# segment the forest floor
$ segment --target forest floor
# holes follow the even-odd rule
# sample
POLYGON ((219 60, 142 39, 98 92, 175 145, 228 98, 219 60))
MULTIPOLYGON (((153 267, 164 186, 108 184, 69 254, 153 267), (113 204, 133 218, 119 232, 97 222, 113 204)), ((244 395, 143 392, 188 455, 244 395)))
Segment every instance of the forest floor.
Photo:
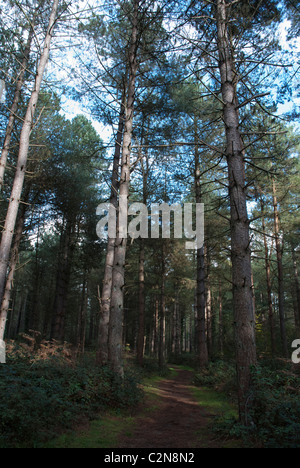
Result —
POLYGON ((156 395, 154 407, 151 411, 151 400, 148 396, 149 414, 142 414, 136 418, 134 430, 129 434, 122 433, 119 439, 119 448, 214 448, 237 447, 237 441, 220 441, 212 431, 213 418, 223 409, 234 413, 234 409, 229 407, 229 403, 224 401, 216 392, 206 389, 199 389, 192 385, 193 372, 175 367, 175 376, 161 381, 156 385, 147 389, 148 394, 154 393, 156 395))
POLYGON ((192 383, 193 372, 177 366, 172 368, 171 376, 163 379, 158 377, 146 380, 144 384, 145 400, 130 414, 110 414, 99 420, 92 422, 88 428, 83 428, 75 434, 62 436, 51 444, 51 448, 175 448, 242 448, 241 442, 236 440, 219 440, 211 429, 216 415, 234 416, 236 412, 235 408, 229 403, 225 396, 210 389, 194 387, 192 383))

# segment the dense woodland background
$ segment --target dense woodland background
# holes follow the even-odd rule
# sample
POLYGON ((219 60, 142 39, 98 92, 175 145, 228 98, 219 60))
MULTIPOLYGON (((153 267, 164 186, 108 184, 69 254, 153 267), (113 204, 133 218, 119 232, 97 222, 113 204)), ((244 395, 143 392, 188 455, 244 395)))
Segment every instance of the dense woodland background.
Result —
POLYGON ((97 353, 97 366, 112 363, 113 369, 122 376, 121 352, 135 355, 142 366, 144 356, 156 358, 162 368, 170 360, 182 362, 189 354, 200 367, 218 359, 238 361, 240 416, 245 423, 245 401, 249 391, 248 371, 257 358, 291 358, 292 342, 300 337, 299 223, 299 4, 297 0, 179 1, 158 2, 153 0, 95 1, 3 0, 0 9, 0 74, 2 93, 0 108, 1 172, 1 225, 5 232, 15 233, 10 243, 1 242, 2 294, 1 325, 7 343, 20 339, 20 334, 35 335, 37 349, 42 340, 70 343, 78 356, 90 350, 97 353), (117 203, 119 193, 129 195, 129 202, 181 204, 200 202, 205 204, 205 248, 194 252, 185 250, 184 240, 164 239, 109 240, 107 244, 96 237, 97 205, 106 202, 117 203), (243 287, 251 292, 251 305, 234 300, 239 273, 231 266, 239 254, 244 261, 251 249, 252 278, 240 272, 243 287), (125 261, 125 286, 116 262, 109 282, 109 251, 125 261), (243 229, 250 237, 245 246, 238 246, 233 236, 236 225, 243 216, 243 229), (239 162, 240 192, 235 193, 228 165, 239 162), (230 128, 238 133, 239 151, 231 153, 228 136, 230 128), (27 122, 29 123, 26 165, 19 161, 27 122), (18 214, 11 230, 6 224, 12 203, 17 203, 18 214), (22 170, 25 176, 20 198, 12 194, 22 170), (45 57, 44 40, 51 36, 50 58, 45 57), (221 66, 230 64, 231 78, 223 79, 221 66), (232 102, 226 101, 227 86, 233 94, 232 102), (238 119, 238 127, 233 126, 229 111, 238 119), (37 93, 37 78, 42 74, 41 88, 37 93), (34 92, 38 95, 37 105, 31 102, 34 92), (241 325, 237 325, 239 314, 245 314, 241 325), (103 350, 103 342, 116 350, 103 350), (249 220, 240 211, 247 207, 249 220), (252 324, 255 328, 255 342, 250 330, 252 324), (56 18, 51 26, 51 10, 56 18), (110 292, 119 289, 119 297, 110 292), (255 310, 255 324, 250 315, 255 310))

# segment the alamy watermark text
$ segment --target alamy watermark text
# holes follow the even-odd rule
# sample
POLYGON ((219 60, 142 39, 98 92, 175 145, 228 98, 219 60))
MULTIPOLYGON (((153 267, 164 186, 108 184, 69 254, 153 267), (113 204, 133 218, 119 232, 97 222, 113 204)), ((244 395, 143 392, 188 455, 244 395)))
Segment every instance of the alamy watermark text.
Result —
POLYGON ((157 204, 152 204, 149 209, 146 204, 138 203, 132 203, 129 207, 127 201, 127 197, 120 197, 118 208, 109 203, 100 204, 97 209, 97 215, 102 217, 97 226, 97 234, 100 239, 114 238, 118 237, 135 239, 139 238, 148 239, 160 239, 158 238, 169 239, 172 237, 172 230, 174 239, 186 239, 185 248, 189 250, 202 248, 204 241, 204 204, 200 203, 185 203, 183 206, 179 204, 168 205, 167 203, 157 204), (171 221, 171 213, 173 213, 173 224, 171 221))

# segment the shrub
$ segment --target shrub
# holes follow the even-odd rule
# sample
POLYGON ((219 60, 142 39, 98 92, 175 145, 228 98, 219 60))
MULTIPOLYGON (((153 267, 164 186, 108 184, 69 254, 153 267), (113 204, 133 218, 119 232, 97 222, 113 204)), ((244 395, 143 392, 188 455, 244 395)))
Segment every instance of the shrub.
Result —
POLYGON ((180 355, 172 354, 169 357, 168 362, 177 365, 189 366, 188 367, 196 368, 197 364, 198 357, 196 355, 189 353, 181 353, 180 355))
POLYGON ((200 386, 213 388, 218 391, 222 391, 227 393, 228 395, 232 395, 236 393, 237 386, 236 381, 236 371, 235 367, 232 363, 223 361, 218 361, 214 362, 210 362, 208 366, 198 371, 197 372, 194 377, 194 383, 196 386, 200 386))
POLYGON ((265 448, 300 448, 300 377, 287 368, 275 370, 269 367, 259 366, 253 370, 253 386, 254 400, 250 416, 252 417, 253 425, 253 429, 256 439, 260 441, 265 448))
POLYGON ((219 420, 215 425, 215 431, 222 436, 243 438, 245 445, 268 448, 300 448, 300 376, 294 370, 290 363, 283 360, 275 360, 277 361, 262 362, 256 367, 252 369, 252 399, 248 416, 249 425, 247 427, 242 425, 235 420, 219 420))
POLYGON ((99 416, 99 412, 111 408, 124 408, 136 405, 143 395, 135 376, 127 372, 123 381, 107 368, 100 369, 92 366, 83 367, 79 366, 72 367, 48 361, 31 363, 23 359, 0 367, 0 390, 2 397, 0 401, 0 447, 32 447, 37 446, 56 435, 60 431, 68 429, 80 421, 93 418, 99 416))
POLYGON ((75 363, 75 354, 72 350, 72 346, 68 343, 61 343, 53 339, 51 340, 42 340, 40 332, 30 330, 28 334, 24 333, 19 334, 17 340, 9 340, 6 344, 6 353, 10 362, 25 360, 31 363, 36 363, 41 361, 50 360, 71 365, 75 363))

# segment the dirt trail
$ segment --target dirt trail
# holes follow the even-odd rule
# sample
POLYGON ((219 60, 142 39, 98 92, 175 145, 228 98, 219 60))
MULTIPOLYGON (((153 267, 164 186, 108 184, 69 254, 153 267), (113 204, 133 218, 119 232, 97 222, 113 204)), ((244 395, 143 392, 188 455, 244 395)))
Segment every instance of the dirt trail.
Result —
POLYGON ((213 415, 209 414, 205 409, 198 404, 192 393, 191 385, 192 372, 184 370, 176 369, 178 373, 175 378, 162 381, 159 385, 157 393, 159 397, 157 408, 146 415, 136 417, 136 425, 134 431, 129 435, 121 435, 119 442, 119 448, 216 448, 220 447, 220 441, 216 441, 209 431, 208 427, 211 422, 213 415))

